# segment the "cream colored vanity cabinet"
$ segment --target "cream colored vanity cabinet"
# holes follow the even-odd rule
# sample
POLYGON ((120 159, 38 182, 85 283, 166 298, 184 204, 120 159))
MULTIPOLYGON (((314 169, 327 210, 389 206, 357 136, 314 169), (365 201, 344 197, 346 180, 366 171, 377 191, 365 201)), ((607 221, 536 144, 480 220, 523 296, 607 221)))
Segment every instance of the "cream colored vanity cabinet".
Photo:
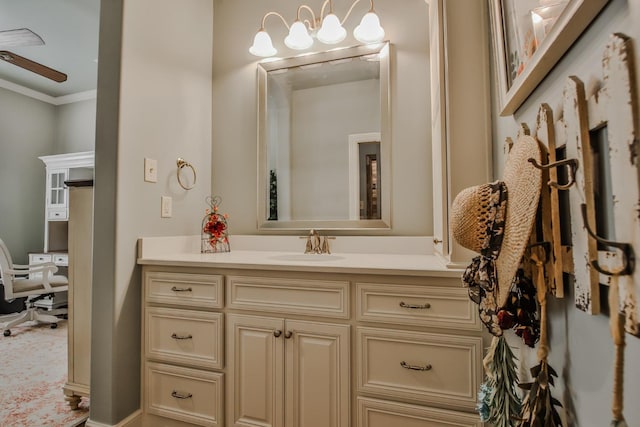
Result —
POLYGON ((357 387, 357 427, 382 427, 389 426, 426 427, 447 425, 464 426, 478 426, 483 425, 474 411, 477 399, 477 391, 482 379, 482 364, 483 350, 480 324, 476 311, 469 301, 466 290, 462 288, 458 278, 421 278, 415 284, 402 277, 387 279, 379 277, 371 281, 359 281, 355 283, 356 301, 356 362, 354 367, 357 387))
POLYGON ((228 425, 235 427, 263 426, 276 427, 348 427, 350 423, 350 325, 332 319, 348 319, 349 282, 281 277, 227 276, 227 308, 277 313, 282 316, 227 314, 228 406, 228 425), (297 318, 301 314, 322 320, 309 320, 297 318))
POLYGON ((155 271, 145 267, 143 271, 143 318, 142 322, 143 384, 142 388, 143 409, 148 418, 145 425, 179 425, 224 426, 223 404, 224 400, 223 344, 223 299, 223 277, 216 274, 198 274, 170 271, 155 271))
POLYGON ((434 272, 434 276, 369 274, 347 271, 326 273, 317 268, 306 271, 285 266, 261 270, 256 265, 236 268, 180 267, 144 265, 143 363, 143 397, 145 414, 182 421, 184 425, 224 425, 228 427, 381 427, 481 426, 475 407, 482 374, 483 345, 479 317, 455 272, 434 272), (223 315, 225 332, 223 341, 220 327, 223 315))

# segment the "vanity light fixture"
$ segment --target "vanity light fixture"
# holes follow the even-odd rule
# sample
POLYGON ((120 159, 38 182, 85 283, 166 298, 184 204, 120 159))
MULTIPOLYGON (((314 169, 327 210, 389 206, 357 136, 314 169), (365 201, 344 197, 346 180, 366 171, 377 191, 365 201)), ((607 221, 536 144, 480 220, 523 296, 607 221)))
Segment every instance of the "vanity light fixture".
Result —
MULTIPOLYGON (((303 3, 298 7, 295 21, 290 26, 283 16, 277 12, 268 12, 263 16, 261 26, 254 38, 253 44, 248 51, 255 56, 264 57, 274 56, 277 52, 273 45, 271 38, 265 29, 266 18, 271 15, 279 16, 289 31, 284 40, 285 45, 291 49, 298 50, 305 50, 312 46, 314 37, 324 44, 336 44, 342 42, 346 37, 346 31, 343 25, 350 15, 354 8, 361 0, 355 0, 350 7, 342 21, 334 14, 332 0, 325 0, 322 5, 320 16, 317 17, 311 8, 303 3), (303 9, 308 11, 311 15, 311 20, 306 19, 301 20, 300 14, 303 9), (324 15, 327 4, 329 7, 328 14, 324 15)), ((359 25, 354 29, 353 34, 357 41, 367 44, 381 42, 385 34, 384 30, 380 25, 380 21, 373 8, 373 0, 369 0, 370 4, 370 9, 363 17, 359 25)))

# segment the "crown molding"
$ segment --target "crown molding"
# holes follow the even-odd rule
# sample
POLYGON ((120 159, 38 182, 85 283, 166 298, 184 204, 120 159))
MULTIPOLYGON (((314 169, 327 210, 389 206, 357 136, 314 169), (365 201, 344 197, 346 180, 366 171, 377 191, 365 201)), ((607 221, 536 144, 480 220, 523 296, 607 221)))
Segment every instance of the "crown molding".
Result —
POLYGON ((35 90, 13 83, 3 79, 0 79, 0 87, 40 101, 48 103, 57 106, 96 98, 97 92, 96 90, 92 90, 56 97, 51 96, 35 90))

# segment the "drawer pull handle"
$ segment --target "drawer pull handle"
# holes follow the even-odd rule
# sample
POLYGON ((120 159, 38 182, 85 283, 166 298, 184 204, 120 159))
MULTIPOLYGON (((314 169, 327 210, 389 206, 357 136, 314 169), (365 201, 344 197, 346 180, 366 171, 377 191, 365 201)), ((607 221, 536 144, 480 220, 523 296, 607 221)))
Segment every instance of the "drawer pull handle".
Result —
POLYGON ((425 365, 427 366, 420 366, 408 365, 405 361, 401 361, 403 362, 400 362, 401 367, 405 368, 405 369, 421 371, 428 371, 432 369, 432 365, 430 364, 425 365))
POLYGON ((290 339, 292 337, 293 333, 292 331, 286 331, 285 334, 285 339, 290 339))
POLYGON ((171 396, 178 399, 187 399, 192 398, 193 394, 189 393, 184 394, 180 392, 174 390, 173 392, 172 390, 171 396))
POLYGON ((192 288, 191 287, 185 288, 179 288, 175 286, 174 285, 171 289, 172 291, 177 292, 192 292, 192 288))
POLYGON ((403 308, 416 309, 427 309, 431 308, 431 305, 428 303, 422 305, 414 304, 408 304, 403 301, 402 300, 399 304, 399 306, 403 308))
POLYGON ((171 338, 178 340, 182 340, 191 339, 194 337, 190 334, 186 335, 179 335, 175 333, 174 332, 171 336, 171 338))
POLYGON ((282 332, 281 330, 274 330, 273 335, 277 338, 281 336, 282 332))

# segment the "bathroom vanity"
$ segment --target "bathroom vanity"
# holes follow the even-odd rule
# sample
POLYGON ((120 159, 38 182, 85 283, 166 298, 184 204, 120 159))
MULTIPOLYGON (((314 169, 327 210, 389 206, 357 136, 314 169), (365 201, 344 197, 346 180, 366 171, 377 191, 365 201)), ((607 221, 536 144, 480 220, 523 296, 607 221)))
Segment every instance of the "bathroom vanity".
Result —
POLYGON ((477 313, 460 281, 461 271, 448 269, 439 257, 428 253, 428 242, 426 238, 361 237, 353 246, 348 241, 352 237, 337 237, 333 254, 303 254, 304 244, 295 236, 233 236, 231 253, 200 254, 198 236, 140 239, 138 264, 142 265, 143 303, 142 336, 142 394, 145 423, 152 425, 250 426, 360 427, 457 425, 462 426, 481 426, 474 409, 482 376, 483 341, 477 313), (354 252, 366 247, 384 248, 387 253, 354 252))

